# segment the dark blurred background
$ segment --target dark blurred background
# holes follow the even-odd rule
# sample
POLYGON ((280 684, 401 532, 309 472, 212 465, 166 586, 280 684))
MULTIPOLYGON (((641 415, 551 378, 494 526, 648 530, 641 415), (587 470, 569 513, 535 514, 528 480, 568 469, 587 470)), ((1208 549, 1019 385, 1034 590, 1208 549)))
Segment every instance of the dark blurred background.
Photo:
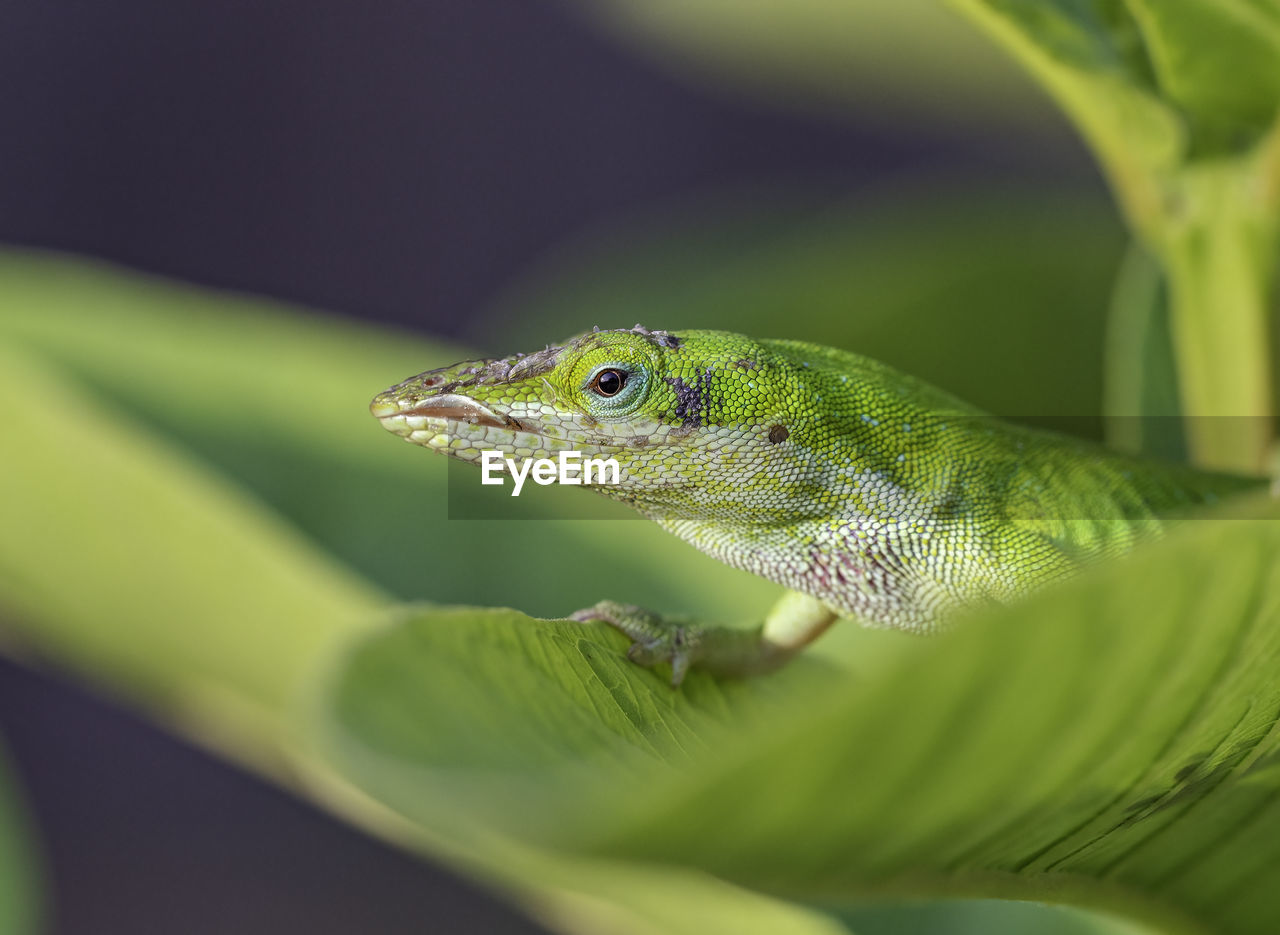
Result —
MULTIPOLYGON (((844 109, 752 95, 728 81, 704 80, 618 38, 565 0, 389 0, 383 3, 138 0, 4 0, 0 16, 0 241, 70 251, 201 284, 243 290, 509 350, 482 314, 566 242, 583 242, 660 206, 732 192, 789 189, 819 204, 943 175, 962 185, 1022 184, 1098 194, 1101 186, 1085 153, 1050 113, 1024 128, 1008 112, 991 121, 900 119, 888 108, 844 109)), ((532 932, 538 929, 474 887, 392 851, 49 674, 35 674, 0 660, 0 723, 38 823, 52 882, 56 932, 74 935, 125 933, 532 932)))

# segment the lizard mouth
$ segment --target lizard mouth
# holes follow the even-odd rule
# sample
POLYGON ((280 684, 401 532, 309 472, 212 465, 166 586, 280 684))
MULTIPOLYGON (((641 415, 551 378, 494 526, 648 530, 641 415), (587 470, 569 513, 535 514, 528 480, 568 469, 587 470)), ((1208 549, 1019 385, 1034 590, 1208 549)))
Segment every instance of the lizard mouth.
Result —
POLYGON ((402 401, 380 397, 374 400, 370 407, 371 412, 390 431, 406 435, 416 430, 426 427, 428 420, 440 420, 521 431, 524 427, 512 417, 497 413, 473 399, 458 394, 443 394, 412 402, 408 406, 402 401))

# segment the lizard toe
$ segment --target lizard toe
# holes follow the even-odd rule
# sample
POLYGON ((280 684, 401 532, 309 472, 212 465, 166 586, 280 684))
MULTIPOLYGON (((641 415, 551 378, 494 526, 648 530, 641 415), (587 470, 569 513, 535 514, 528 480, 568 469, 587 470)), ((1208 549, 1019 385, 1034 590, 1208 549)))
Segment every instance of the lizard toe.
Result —
POLYGON ((570 619, 580 622, 602 621, 627 636, 633 641, 626 654, 629 660, 644 667, 653 667, 662 663, 670 664, 672 669, 671 684, 679 687, 690 665, 697 661, 701 646, 701 628, 672 621, 638 607, 606 600, 570 615, 570 619))

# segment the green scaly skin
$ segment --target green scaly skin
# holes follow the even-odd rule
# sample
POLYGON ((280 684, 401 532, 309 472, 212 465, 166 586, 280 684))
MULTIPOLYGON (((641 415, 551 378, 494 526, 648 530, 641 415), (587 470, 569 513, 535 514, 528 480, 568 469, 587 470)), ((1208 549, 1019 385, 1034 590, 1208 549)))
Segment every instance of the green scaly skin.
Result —
POLYGON ((638 326, 630 330, 596 331, 528 355, 465 362, 415 376, 376 396, 370 408, 387 429, 418 445, 477 464, 486 448, 510 458, 554 457, 564 449, 620 463, 620 484, 596 486, 717 559, 792 589, 758 629, 748 631, 676 621, 607 601, 573 615, 576 620, 605 620, 635 640, 629 656, 643 665, 670 662, 675 685, 691 664, 734 675, 769 671, 797 652, 839 617, 855 617, 866 625, 924 632, 935 630, 958 608, 979 602, 1003 603, 1161 533, 1178 514, 1266 483, 1123 456, 1070 437, 1005 423, 919 380, 856 354, 794 341, 753 339, 721 331, 653 332, 638 326))

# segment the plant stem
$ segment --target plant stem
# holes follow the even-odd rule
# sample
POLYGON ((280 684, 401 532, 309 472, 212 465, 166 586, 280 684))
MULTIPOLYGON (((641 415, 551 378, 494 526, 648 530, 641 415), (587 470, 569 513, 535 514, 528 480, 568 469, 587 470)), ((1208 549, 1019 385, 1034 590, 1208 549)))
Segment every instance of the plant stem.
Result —
POLYGON ((1108 444, 1121 451, 1181 462, 1188 456, 1170 328, 1169 295, 1162 266, 1141 241, 1134 240, 1120 269, 1112 299, 1105 350, 1104 409, 1108 444))
POLYGON ((1253 473, 1263 470, 1271 436, 1272 396, 1268 313, 1276 251, 1275 193, 1272 166, 1276 149, 1274 133, 1270 144, 1242 165, 1240 160, 1227 160, 1183 168, 1164 208, 1162 222, 1147 230, 1165 268, 1171 294, 1171 325, 1180 378, 1180 394, 1192 459, 1204 467, 1253 473))

